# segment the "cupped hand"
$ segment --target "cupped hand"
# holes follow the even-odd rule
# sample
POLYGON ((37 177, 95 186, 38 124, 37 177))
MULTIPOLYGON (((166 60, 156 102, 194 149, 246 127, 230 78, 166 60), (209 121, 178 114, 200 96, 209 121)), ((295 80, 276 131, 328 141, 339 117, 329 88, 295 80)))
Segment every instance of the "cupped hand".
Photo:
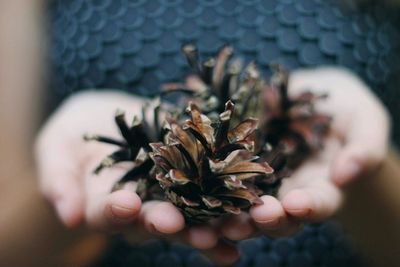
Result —
POLYGON ((113 115, 117 109, 125 110, 128 122, 135 115, 141 116, 142 105, 148 100, 115 91, 88 91, 74 95, 68 99, 49 119, 37 137, 35 149, 35 156, 40 177, 39 181, 42 192, 54 207, 61 221, 68 227, 74 227, 81 224, 85 224, 90 228, 110 232, 118 231, 124 233, 128 239, 134 242, 140 242, 149 238, 160 237, 166 237, 186 243, 204 251, 210 258, 221 264, 230 264, 238 258, 238 253, 234 246, 220 239, 221 235, 215 228, 209 225, 198 226, 189 228, 185 226, 184 218, 177 208, 168 202, 160 201, 150 201, 143 203, 135 192, 133 184, 129 184, 123 189, 111 193, 112 188, 116 181, 130 168, 129 164, 119 164, 111 168, 105 168, 97 175, 92 172, 105 156, 117 149, 111 145, 84 141, 83 137, 85 133, 100 134, 118 139, 120 135, 114 121, 113 115))
POLYGON ((316 109, 333 117, 331 134, 326 138, 323 150, 306 161, 289 178, 284 179, 277 197, 267 196, 262 196, 264 204, 253 207, 248 215, 233 218, 223 227, 225 236, 230 239, 239 240, 252 235, 257 231, 268 235, 277 237, 293 234, 301 227, 302 223, 323 221, 333 215, 339 208, 343 199, 342 188, 356 179, 362 178, 363 174, 371 172, 378 168, 387 153, 390 128, 389 116, 380 101, 371 93, 369 88, 361 80, 347 70, 330 67, 308 70, 300 70, 291 74, 289 89, 289 94, 295 95, 305 90, 309 90, 317 94, 328 93, 329 97, 317 103, 316 109))

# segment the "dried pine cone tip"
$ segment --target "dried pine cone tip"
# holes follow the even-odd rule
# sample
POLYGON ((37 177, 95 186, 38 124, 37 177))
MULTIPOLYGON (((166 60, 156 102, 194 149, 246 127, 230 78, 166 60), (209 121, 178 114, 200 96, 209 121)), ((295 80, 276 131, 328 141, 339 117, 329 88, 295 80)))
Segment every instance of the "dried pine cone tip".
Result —
POLYGON ((90 141, 97 140, 98 138, 98 136, 94 134, 85 133, 83 136, 84 141, 90 141))
POLYGON ((198 50, 195 44, 189 43, 185 44, 183 44, 181 48, 182 52, 189 57, 192 55, 198 56, 198 50))
POLYGON ((197 47, 193 44, 191 44, 189 43, 182 46, 182 52, 184 53, 189 64, 196 73, 200 74, 201 72, 201 66, 199 62, 199 56, 197 47))
POLYGON ((250 63, 249 63, 245 69, 245 71, 247 78, 254 79, 259 79, 260 77, 260 72, 258 68, 256 63, 254 61, 250 63))
POLYGON ((115 140, 115 139, 103 136, 94 134, 85 133, 83 136, 83 140, 87 142, 94 141, 95 141, 112 144, 112 145, 123 146, 127 144, 121 141, 115 140))

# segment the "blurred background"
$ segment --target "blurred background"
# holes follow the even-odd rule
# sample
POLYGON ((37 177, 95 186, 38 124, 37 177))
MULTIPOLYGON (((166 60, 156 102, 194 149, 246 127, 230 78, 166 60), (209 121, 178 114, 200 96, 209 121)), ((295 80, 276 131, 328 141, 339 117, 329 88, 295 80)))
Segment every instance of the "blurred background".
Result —
MULTIPOLYGON (((0 105, 15 113, 0 114, 0 122, 18 121, 24 110, 42 110, 22 128, 5 129, 3 133, 20 133, 15 138, 24 141, 12 143, 0 141, 2 150, 11 152, 0 158, 0 173, 6 178, 12 165, 21 170, 20 177, 25 177, 28 164, 15 159, 13 154, 25 154, 38 127, 65 98, 80 90, 90 88, 114 88, 145 96, 153 96, 163 83, 180 79, 190 71, 180 49, 182 43, 196 42, 203 58, 215 55, 222 44, 229 43, 235 48, 235 55, 248 62, 255 59, 265 75, 270 75, 269 64, 276 61, 291 70, 300 68, 327 65, 343 66, 358 74, 373 90, 391 112, 394 123, 392 140, 400 145, 400 74, 400 10, 396 2, 372 1, 284 0, 210 0, 194 1, 172 0, 80 0, 18 1, 0 2, 0 75, 0 105), (19 87, 21 94, 10 94, 19 87), (34 91, 32 87, 46 89, 34 91), (13 106, 21 101, 21 105, 13 106)), ((31 202, 26 189, 35 187, 33 179, 27 178, 9 183, 7 179, 0 179, 0 200, 21 192, 20 205, 23 215, 13 215, 14 208, 4 209, 4 223, 13 225, 14 232, 0 233, 0 240, 11 240, 17 236, 24 240, 24 247, 12 252, 20 255, 37 253, 38 259, 30 261, 33 266, 45 266, 53 256, 68 266, 213 266, 197 252, 186 246, 155 240, 134 248, 117 236, 110 241, 94 233, 72 236, 62 231, 62 226, 40 219, 53 216, 43 201, 31 202), (54 240, 35 235, 39 228, 53 233, 54 240), (33 222, 27 228, 23 223, 26 218, 33 222)), ((330 222, 306 226, 303 231, 292 238, 271 239, 264 237, 241 242, 242 258, 235 266, 345 267, 368 266, 368 261, 352 245, 351 239, 337 222, 330 222)), ((0 261, 8 252, 0 255, 0 261)))
MULTIPOLYGON (((399 11, 395 5, 388 6, 384 1, 269 0, 263 1, 228 0, 184 1, 175 0, 167 1, 106 1, 73 1, 53 1, 49 7, 51 42, 51 83, 56 99, 63 99, 67 95, 85 88, 118 88, 141 95, 148 96, 154 95, 163 83, 180 79, 189 72, 188 66, 180 51, 181 43, 195 42, 204 58, 213 56, 223 44, 230 43, 235 49, 235 55, 249 61, 255 60, 266 75, 270 75, 269 64, 277 61, 292 70, 297 68, 324 65, 345 66, 362 77, 393 113, 400 104, 398 73, 399 67, 398 62, 400 55, 397 51, 400 41, 399 28, 399 11)), ((393 134, 399 139, 399 130, 396 126, 393 134)), ((397 125, 400 118, 394 117, 397 125)))

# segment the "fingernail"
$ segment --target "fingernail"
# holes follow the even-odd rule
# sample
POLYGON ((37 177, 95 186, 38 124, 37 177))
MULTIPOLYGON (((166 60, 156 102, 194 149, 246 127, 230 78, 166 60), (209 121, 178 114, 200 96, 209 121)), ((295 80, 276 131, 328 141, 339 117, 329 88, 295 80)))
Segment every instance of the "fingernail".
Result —
POLYGON ((153 223, 149 223, 148 226, 148 231, 152 234, 156 235, 160 235, 161 233, 158 231, 153 223))
POLYGON ((361 172, 362 168, 361 168, 360 164, 354 161, 348 161, 341 169, 337 170, 335 171, 337 171, 335 179, 342 185, 343 185, 353 180, 359 176, 361 172))
POLYGON ((264 221, 258 221, 259 224, 262 224, 262 226, 271 230, 273 230, 280 227, 278 226, 280 226, 283 219, 282 217, 279 217, 272 220, 264 221))
POLYGON ((133 209, 128 208, 117 205, 112 205, 111 208, 111 212, 114 217, 121 219, 130 219, 132 218, 134 214, 133 213, 133 209))
POLYGON ((294 221, 302 221, 307 219, 310 218, 310 217, 312 213, 312 209, 308 209, 308 208, 306 209, 288 209, 287 212, 291 215, 291 219, 294 221))

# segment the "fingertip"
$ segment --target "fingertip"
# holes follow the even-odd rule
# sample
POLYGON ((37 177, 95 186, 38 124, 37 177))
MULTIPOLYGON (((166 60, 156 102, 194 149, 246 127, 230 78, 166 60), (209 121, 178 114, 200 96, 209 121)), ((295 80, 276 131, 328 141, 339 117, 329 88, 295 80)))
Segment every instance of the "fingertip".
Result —
POLYGON ((152 207, 152 209, 148 211, 148 214, 146 219, 147 223, 146 224, 152 228, 155 228, 150 230, 154 230, 162 234, 173 234, 178 232, 184 229, 185 225, 185 221, 183 216, 177 208, 173 204, 166 202, 159 202, 152 207))
POLYGON ((336 157, 331 170, 331 179, 338 187, 343 187, 357 180, 364 173, 370 173, 378 169, 381 165, 387 153, 387 146, 383 143, 380 145, 373 144, 372 140, 370 145, 365 141, 353 140, 352 142, 348 143, 336 157))
POLYGON ((248 238, 252 235, 255 230, 255 229, 253 225, 250 220, 251 219, 248 214, 241 214, 239 215, 230 217, 223 225, 221 228, 221 231, 222 235, 229 239, 229 240, 238 241, 248 238))
POLYGON ((142 204, 140 197, 135 193, 131 191, 127 190, 119 190, 110 194, 109 199, 110 204, 113 205, 119 206, 126 209, 130 210, 134 215, 138 214, 141 208, 141 202, 142 204))
POLYGON ((84 215, 83 198, 82 193, 77 186, 72 180, 67 183, 65 179, 61 180, 47 188, 42 187, 41 189, 46 198, 50 203, 54 205, 56 212, 58 217, 66 227, 70 228, 74 228, 81 224, 84 219, 84 215))
POLYGON ((64 199, 57 199, 55 205, 56 211, 58 216, 64 225, 69 228, 74 228, 76 227, 82 222, 83 218, 83 211, 82 206, 81 208, 79 204, 76 204, 72 201, 68 201, 64 199))
POLYGON ((276 227, 279 222, 280 218, 285 217, 285 212, 280 202, 275 198, 271 196, 266 195, 261 197, 264 203, 260 205, 253 206, 250 210, 250 214, 254 221, 259 224, 262 224, 267 227, 276 227))
POLYGON ((293 189, 295 190, 290 191, 283 199, 282 203, 283 207, 286 212, 294 217, 301 219, 306 219, 312 213, 315 208, 315 204, 310 194, 303 190, 299 189, 293 189))
POLYGON ((121 190, 114 192, 108 196, 107 203, 104 210, 107 220, 112 224, 118 224, 116 225, 126 224, 130 223, 136 219, 140 211, 141 207, 141 201, 138 195, 132 191, 124 190, 121 190))
POLYGON ((361 163, 344 155, 339 155, 338 158, 332 167, 332 180, 337 186, 342 187, 350 183, 356 179, 361 173, 363 168, 362 169, 361 163))
POLYGON ((187 236, 188 241, 194 248, 203 250, 210 249, 216 246, 218 242, 218 238, 217 233, 214 232, 210 227, 204 226, 193 226, 195 227, 191 227, 188 231, 187 236))
POLYGON ((205 254, 209 257, 215 262, 221 266, 230 266, 236 262, 240 257, 240 255, 239 251, 236 247, 236 246, 229 244, 227 242, 220 240, 216 246, 210 250, 206 251, 205 254))
POLYGON ((265 235, 272 237, 282 237, 291 235, 297 231, 299 227, 299 223, 289 220, 283 206, 280 201, 275 198, 271 196, 263 196, 262 199, 265 203, 263 205, 254 207, 250 212, 256 224, 265 235))

